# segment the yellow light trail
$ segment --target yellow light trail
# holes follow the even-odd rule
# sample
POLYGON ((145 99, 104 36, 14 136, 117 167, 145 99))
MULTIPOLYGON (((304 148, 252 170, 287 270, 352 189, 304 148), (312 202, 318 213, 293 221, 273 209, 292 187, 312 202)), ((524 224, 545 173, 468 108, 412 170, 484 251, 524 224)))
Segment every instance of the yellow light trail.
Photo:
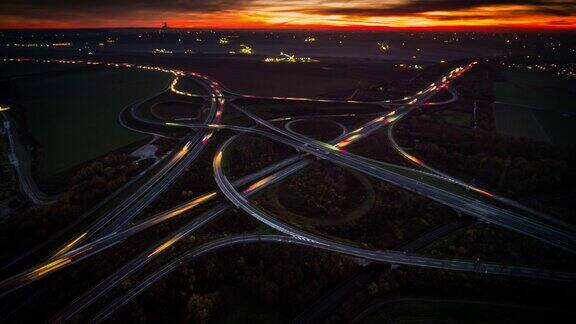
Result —
POLYGON ((61 258, 48 263, 42 266, 41 266, 34 270, 29 274, 29 278, 38 278, 42 276, 47 273, 54 271, 59 268, 71 262, 71 260, 67 258, 61 258))
POLYGON ((197 206, 210 200, 216 196, 218 192, 212 192, 205 194, 196 198, 180 207, 174 210, 168 212, 159 220, 163 221, 172 218, 181 214, 197 206))
POLYGON ((355 139, 360 137, 360 135, 358 134, 357 134, 350 136, 348 139, 348 141, 352 141, 355 140, 355 139))
POLYGON ((56 252, 55 252, 53 256, 57 257, 67 252, 72 248, 79 242, 87 235, 87 233, 83 233, 56 252))
POLYGON ((150 257, 158 254, 170 247, 175 243, 181 239, 182 235, 183 234, 178 234, 166 242, 165 242, 159 246, 152 252, 147 256, 150 257))
POLYGON ((264 185, 270 181, 273 177, 274 176, 269 176, 267 177, 262 179, 256 182, 250 186, 244 191, 246 192, 250 192, 264 185))
MULTIPOLYGON (((217 196, 218 192, 209 192, 192 200, 180 207, 167 213, 160 218, 159 221, 164 221, 179 215, 187 211, 212 199, 217 196)), ((43 265, 42 265, 30 272, 29 277, 35 279, 48 273, 58 269, 72 261, 72 258, 60 258, 43 265)), ((59 256, 69 251, 74 246, 84 237, 88 234, 84 233, 57 252, 54 256, 59 256)), ((167 242, 163 244, 163 246, 158 247, 151 255, 159 253, 175 242, 176 238, 174 238, 172 242, 167 242)))
POLYGON ((0 112, 7 111, 11 109, 8 107, 1 107, 0 105, 0 112))
POLYGON ((216 156, 214 161, 215 165, 219 166, 220 164, 221 166, 222 155, 223 155, 222 151, 219 151, 216 156))

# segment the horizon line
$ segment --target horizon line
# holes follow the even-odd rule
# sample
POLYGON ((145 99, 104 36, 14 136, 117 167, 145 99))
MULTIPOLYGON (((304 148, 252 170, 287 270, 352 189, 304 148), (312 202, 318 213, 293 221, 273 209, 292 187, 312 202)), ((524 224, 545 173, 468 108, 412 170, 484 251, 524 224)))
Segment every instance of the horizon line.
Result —
POLYGON ((0 31, 66 30, 91 30, 114 29, 146 29, 169 30, 247 30, 260 31, 264 30, 283 31, 304 31, 308 30, 323 31, 451 31, 474 32, 522 31, 576 31, 576 26, 567 25, 563 26, 558 25, 554 26, 514 25, 494 25, 490 26, 486 25, 440 26, 424 26, 404 27, 382 26, 339 26, 317 25, 307 25, 283 27, 279 26, 243 27, 208 27, 210 26, 202 27, 198 26, 194 27, 178 26, 180 25, 172 26, 168 25, 168 29, 161 26, 80 26, 76 27, 68 26, 51 26, 41 27, 37 26, 27 27, 0 27, 0 31))

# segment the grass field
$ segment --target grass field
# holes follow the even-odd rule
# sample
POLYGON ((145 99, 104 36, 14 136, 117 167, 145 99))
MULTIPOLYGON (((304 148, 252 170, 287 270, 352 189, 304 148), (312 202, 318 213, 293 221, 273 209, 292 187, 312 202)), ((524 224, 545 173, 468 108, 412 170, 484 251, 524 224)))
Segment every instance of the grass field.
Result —
POLYGON ((543 309, 530 310, 528 306, 516 306, 510 302, 510 304, 494 302, 494 303, 482 300, 467 300, 463 298, 457 298, 453 299, 447 298, 408 297, 404 299, 400 298, 396 300, 390 298, 390 303, 383 303, 381 307, 376 308, 358 322, 363 324, 376 323, 459 323, 480 324, 514 322, 525 322, 535 318, 545 319, 544 318, 556 317, 552 311, 545 312, 543 309))
POLYGON ((313 212, 309 212, 295 208, 300 202, 293 200, 294 193, 288 187, 286 182, 281 183, 271 188, 269 192, 269 200, 272 205, 275 212, 279 213, 297 223, 307 226, 319 224, 322 225, 336 225, 345 223, 363 217, 373 207, 375 198, 374 190, 369 180, 363 174, 353 173, 353 176, 358 180, 359 184, 357 192, 365 191, 365 197, 352 197, 353 205, 345 209, 343 217, 334 219, 326 218, 326 215, 319 215, 313 212))
POLYGON ((472 123, 472 116, 471 114, 459 111, 449 110, 444 110, 440 112, 441 119, 442 118, 445 122, 458 126, 465 127, 469 127, 472 123))
POLYGON ((168 102, 162 102, 154 104, 150 109, 151 113, 155 117, 160 120, 173 120, 183 118, 198 120, 201 111, 202 105, 183 101, 170 101, 168 102))
POLYGON ((496 128, 499 133, 507 136, 514 137, 530 138, 531 139, 544 142, 551 142, 544 128, 540 123, 538 118, 536 117, 535 112, 529 109, 518 109, 517 107, 504 104, 494 104, 494 112, 496 128))
POLYGON ((11 196, 17 188, 16 187, 16 182, 12 173, 11 167, 7 153, 7 145, 6 138, 4 134, 0 134, 0 179, 2 186, 0 189, 0 202, 6 198, 11 196))
POLYGON ((127 105, 155 92, 165 87, 172 76, 158 72, 108 68, 96 68, 76 73, 74 69, 68 73, 46 74, 39 78, 25 78, 16 80, 22 105, 26 110, 31 134, 41 145, 38 175, 43 180, 69 168, 145 138, 144 135, 127 130, 120 125, 117 120, 119 112, 127 105))
POLYGON ((495 83, 496 104, 494 106, 494 112, 497 131, 505 136, 522 137, 558 144, 569 145, 576 145, 576 130, 573 126, 576 119, 576 109, 573 104, 576 99, 573 81, 560 78, 546 72, 517 71, 508 71, 503 74, 507 81, 495 83))
POLYGON ((570 110, 575 113, 576 109, 573 104, 576 99, 576 94, 573 81, 561 78, 549 73, 543 72, 521 71, 508 71, 504 73, 506 81, 495 83, 495 90, 496 101, 520 105, 524 105, 544 110, 565 111, 570 110))
POLYGON ((546 131, 550 140, 554 143, 566 145, 576 145, 576 130, 574 126, 576 125, 576 115, 551 114, 543 111, 535 111, 533 113, 540 124, 546 131))
POLYGON ((186 92, 197 95, 206 95, 208 94, 206 90, 200 83, 189 77, 184 76, 179 78, 177 83, 175 87, 177 90, 186 92))
POLYGON ((5 63, 0 63, 0 78, 15 77, 21 77, 28 76, 37 75, 45 73, 51 73, 75 70, 85 69, 87 67, 84 65, 58 64, 52 63, 33 63, 11 62, 5 63))

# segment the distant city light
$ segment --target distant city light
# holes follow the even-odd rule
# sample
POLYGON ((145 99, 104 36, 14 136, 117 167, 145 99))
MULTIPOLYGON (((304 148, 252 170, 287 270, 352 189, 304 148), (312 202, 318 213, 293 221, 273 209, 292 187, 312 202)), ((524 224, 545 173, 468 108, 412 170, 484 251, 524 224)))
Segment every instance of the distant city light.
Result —
POLYGON ((417 64, 408 64, 400 63, 402 64, 397 64, 395 65, 397 68, 404 69, 423 70, 421 69, 425 68, 421 65, 417 64))
POLYGON ((154 54, 171 54, 174 52, 166 49, 155 49, 151 52, 154 54))
POLYGON ((253 54, 253 50, 250 46, 243 44, 241 44, 240 47, 240 53, 246 55, 251 55, 253 54))
POLYGON ((381 51, 386 52, 390 49, 390 45, 386 43, 378 43, 378 47, 381 51))
POLYGON ((291 63, 303 63, 320 62, 317 60, 313 59, 309 57, 296 57, 295 55, 291 54, 287 54, 283 52, 281 52, 279 57, 268 57, 264 59, 264 62, 269 63, 276 63, 280 62, 291 63))

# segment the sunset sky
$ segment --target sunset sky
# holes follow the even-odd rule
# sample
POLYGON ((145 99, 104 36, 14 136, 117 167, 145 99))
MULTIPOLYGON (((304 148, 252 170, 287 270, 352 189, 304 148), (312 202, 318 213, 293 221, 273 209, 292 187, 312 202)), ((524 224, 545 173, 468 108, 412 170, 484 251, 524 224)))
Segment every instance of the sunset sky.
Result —
POLYGON ((209 28, 371 28, 460 28, 468 29, 499 28, 576 29, 576 0, 530 0, 526 1, 486 0, 366 0, 333 1, 317 0, 308 1, 298 0, 171 0, 100 0, 96 1, 82 0, 1 0, 0 5, 0 28, 68 28, 101 27, 159 27, 165 20, 172 27, 209 28))

